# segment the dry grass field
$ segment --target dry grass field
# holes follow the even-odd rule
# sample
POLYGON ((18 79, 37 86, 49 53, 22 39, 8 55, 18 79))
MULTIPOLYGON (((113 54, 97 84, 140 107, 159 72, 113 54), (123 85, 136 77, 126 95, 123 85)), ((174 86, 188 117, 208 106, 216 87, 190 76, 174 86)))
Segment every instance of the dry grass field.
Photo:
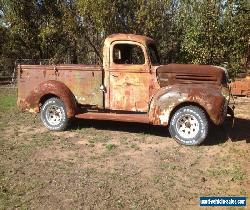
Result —
POLYGON ((45 129, 41 123, 39 115, 18 111, 16 104, 16 89, 10 88, 0 88, 0 209, 199 209, 199 196, 250 196, 250 98, 236 98, 236 118, 234 130, 230 128, 230 121, 219 127, 212 127, 210 135, 206 144, 196 147, 190 147, 179 145, 170 137, 166 127, 155 127, 143 124, 85 120, 74 121, 69 129, 64 132, 51 132, 45 129))

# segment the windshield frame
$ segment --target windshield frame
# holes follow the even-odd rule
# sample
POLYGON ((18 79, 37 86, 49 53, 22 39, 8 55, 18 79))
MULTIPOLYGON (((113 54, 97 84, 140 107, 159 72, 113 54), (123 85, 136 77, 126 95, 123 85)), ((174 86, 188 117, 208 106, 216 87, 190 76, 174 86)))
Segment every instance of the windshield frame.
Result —
POLYGON ((148 56, 150 59, 151 65, 156 66, 161 65, 161 63, 158 51, 156 46, 155 43, 150 43, 148 44, 147 45, 148 56), (153 53, 155 54, 152 54, 153 53))

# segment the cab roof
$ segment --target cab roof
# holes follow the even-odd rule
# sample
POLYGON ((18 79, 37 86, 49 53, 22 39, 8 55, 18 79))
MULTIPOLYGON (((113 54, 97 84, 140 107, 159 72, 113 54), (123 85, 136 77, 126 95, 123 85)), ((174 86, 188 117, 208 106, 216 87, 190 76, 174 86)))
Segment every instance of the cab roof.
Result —
POLYGON ((105 44, 110 44, 115 41, 134 41, 140 43, 144 45, 151 43, 155 42, 154 41, 154 40, 148 37, 140 35, 132 34, 126 34, 120 33, 118 34, 113 34, 107 37, 105 41, 107 43, 105 44))

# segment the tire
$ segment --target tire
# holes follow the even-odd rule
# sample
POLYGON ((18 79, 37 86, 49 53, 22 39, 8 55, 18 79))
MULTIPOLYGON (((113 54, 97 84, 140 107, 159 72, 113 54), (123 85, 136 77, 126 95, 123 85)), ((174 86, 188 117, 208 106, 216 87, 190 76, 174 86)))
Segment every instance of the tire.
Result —
POLYGON ((46 127, 50 130, 55 131, 62 131, 66 129, 68 125, 69 120, 66 113, 66 109, 64 103, 58 98, 53 97, 53 98, 48 99, 42 106, 41 109, 41 119, 45 127, 46 127))
POLYGON ((208 120, 205 113, 204 112, 201 108, 194 106, 186 106, 179 109, 175 112, 171 118, 169 126, 169 130, 170 134, 177 142, 181 144, 190 146, 199 145, 205 140, 208 134, 208 120))

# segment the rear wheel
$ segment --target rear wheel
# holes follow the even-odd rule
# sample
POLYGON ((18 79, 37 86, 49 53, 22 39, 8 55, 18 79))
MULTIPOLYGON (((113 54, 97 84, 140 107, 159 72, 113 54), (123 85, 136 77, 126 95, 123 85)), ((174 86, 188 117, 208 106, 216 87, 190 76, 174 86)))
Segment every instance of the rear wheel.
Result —
POLYGON ((205 113, 204 112, 201 108, 194 106, 186 106, 177 110, 173 115, 170 121, 169 130, 169 131, 171 135, 178 143, 186 145, 198 145, 202 143, 206 138, 208 133, 208 120, 205 113))
POLYGON ((53 97, 53 98, 48 99, 42 106, 41 111, 41 119, 44 125, 50 130, 58 131, 62 131, 65 130, 68 124, 68 120, 64 103, 58 98, 53 97))

